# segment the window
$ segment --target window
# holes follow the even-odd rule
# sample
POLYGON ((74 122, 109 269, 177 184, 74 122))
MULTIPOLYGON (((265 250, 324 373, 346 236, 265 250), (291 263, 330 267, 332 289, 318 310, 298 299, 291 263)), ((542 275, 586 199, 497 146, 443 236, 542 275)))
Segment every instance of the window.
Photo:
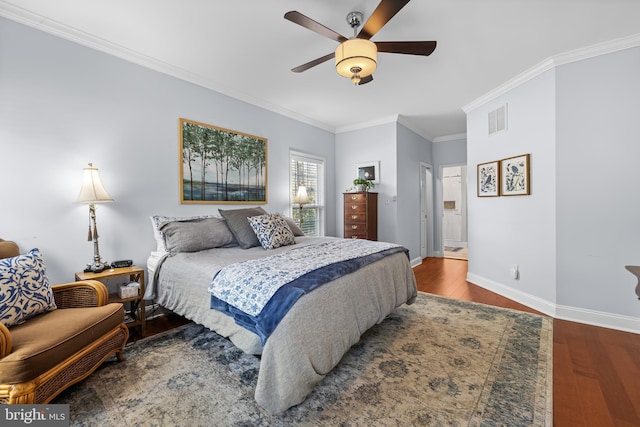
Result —
POLYGON ((320 236, 324 235, 324 202, 325 198, 324 189, 324 160, 307 154, 291 151, 290 154, 290 196, 291 216, 301 228, 305 235, 312 236, 320 236), (293 202, 300 185, 305 185, 309 199, 309 203, 303 205, 301 210, 299 205, 293 202))

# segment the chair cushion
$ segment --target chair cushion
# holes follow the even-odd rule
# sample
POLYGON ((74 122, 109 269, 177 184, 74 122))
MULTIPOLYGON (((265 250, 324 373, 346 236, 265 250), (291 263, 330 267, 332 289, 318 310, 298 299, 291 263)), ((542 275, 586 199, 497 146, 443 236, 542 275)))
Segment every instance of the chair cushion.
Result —
POLYGON ((38 314, 56 309, 55 299, 47 277, 45 265, 37 247, 25 254, 0 260, 0 321, 7 327, 19 324, 31 317, 38 314))
POLYGON ((19 255, 19 249, 16 243, 12 241, 6 241, 0 238, 0 259, 8 258, 13 257, 19 255))
POLYGON ((10 328, 13 343, 11 353, 4 358, 0 359, 0 383, 5 384, 19 383, 31 380, 63 361, 117 327, 124 321, 124 310, 122 304, 113 303, 98 307, 59 309, 35 316, 24 323, 10 328))

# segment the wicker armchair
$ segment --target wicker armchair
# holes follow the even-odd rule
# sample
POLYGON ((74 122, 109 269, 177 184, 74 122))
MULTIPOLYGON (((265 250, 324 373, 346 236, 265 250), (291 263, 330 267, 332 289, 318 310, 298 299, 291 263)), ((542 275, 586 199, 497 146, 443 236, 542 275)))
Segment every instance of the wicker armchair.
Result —
POLYGON ((89 280, 52 286, 57 309, 30 318, 23 323, 8 328, 0 323, 0 403, 13 404, 46 404, 67 387, 84 379, 111 355, 116 355, 119 361, 123 361, 123 351, 129 335, 124 320, 124 310, 122 304, 108 303, 108 292, 104 284, 98 281, 89 280))

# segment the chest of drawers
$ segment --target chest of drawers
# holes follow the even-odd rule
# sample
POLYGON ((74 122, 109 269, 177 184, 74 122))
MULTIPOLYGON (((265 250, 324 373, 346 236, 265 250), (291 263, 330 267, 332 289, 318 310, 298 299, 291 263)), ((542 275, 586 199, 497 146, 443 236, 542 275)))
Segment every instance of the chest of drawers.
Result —
POLYGON ((366 192, 361 192, 357 193, 344 193, 344 238, 357 238, 371 240, 377 240, 377 205, 378 193, 366 192))

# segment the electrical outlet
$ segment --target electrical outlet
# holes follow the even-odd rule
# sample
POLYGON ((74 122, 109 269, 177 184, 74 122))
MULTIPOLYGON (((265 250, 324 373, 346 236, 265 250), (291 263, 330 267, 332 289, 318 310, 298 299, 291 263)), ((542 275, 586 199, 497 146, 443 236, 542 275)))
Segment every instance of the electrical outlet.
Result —
POLYGON ((519 267, 517 264, 513 264, 510 270, 511 277, 514 279, 518 280, 519 278, 519 267))

